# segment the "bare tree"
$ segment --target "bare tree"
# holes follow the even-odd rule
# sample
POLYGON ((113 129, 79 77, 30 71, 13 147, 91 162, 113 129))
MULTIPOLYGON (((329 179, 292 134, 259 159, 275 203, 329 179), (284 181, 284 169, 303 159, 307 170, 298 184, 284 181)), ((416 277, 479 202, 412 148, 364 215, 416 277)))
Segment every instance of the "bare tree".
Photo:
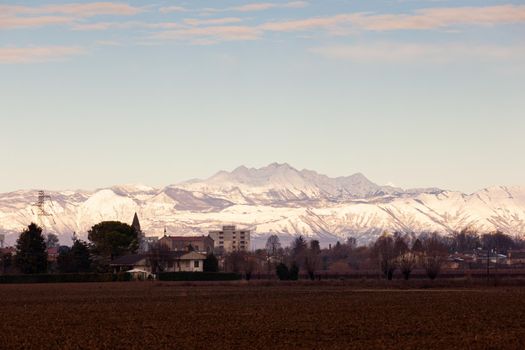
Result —
POLYGON ((405 280, 409 279, 410 275, 416 264, 416 255, 412 252, 408 251, 398 257, 398 264, 402 274, 405 280))
POLYGON ((415 265, 416 261, 415 255, 411 252, 406 242, 401 233, 396 232, 394 235, 394 256, 396 256, 396 263, 400 270, 406 280, 408 280, 411 273, 415 265))
POLYGON ((320 259, 319 255, 321 250, 320 245, 318 240, 312 240, 310 243, 310 248, 305 252, 304 257, 304 266, 310 279, 313 280, 315 279, 315 273, 319 268, 320 263, 320 259))
POLYGON ((308 245, 307 242, 302 235, 301 235, 294 239, 292 243, 291 252, 291 256, 292 260, 297 266, 297 267, 301 268, 304 261, 304 258, 306 253, 308 249, 308 245))
POLYGON ((158 243, 151 245, 149 249, 147 255, 147 260, 153 274, 156 274, 162 272, 167 271, 170 266, 173 266, 174 262, 174 259, 168 247, 165 245, 158 243))
POLYGON ((225 256, 225 269, 230 272, 236 273, 240 273, 244 270, 245 256, 244 252, 240 251, 233 251, 225 256))
POLYGON ((348 237, 346 241, 346 245, 351 249, 355 249, 357 246, 357 239, 354 237, 350 237, 352 236, 348 237))
POLYGON ((48 233, 46 237, 46 247, 49 248, 58 248, 59 246, 59 239, 57 235, 53 233, 48 233))
POLYGON ((407 244, 405 240, 399 232, 394 233, 394 255, 399 256, 400 256, 409 251, 408 245, 407 244))
POLYGON ((248 253, 244 253, 243 265, 243 269, 245 274, 246 281, 251 279, 253 274, 257 268, 258 266, 257 258, 255 255, 248 253))
POLYGON ((274 266, 278 261, 282 263, 282 248, 279 237, 276 235, 272 235, 267 239, 266 246, 266 260, 267 272, 269 276, 274 268, 274 266))
POLYGON ((282 247, 281 246, 280 240, 278 236, 276 235, 271 235, 267 240, 266 245, 266 249, 268 256, 275 257, 277 256, 282 247))
POLYGON ((379 264, 380 270, 387 278, 389 280, 393 279, 393 274, 396 268, 396 257, 394 247, 394 240, 392 236, 385 233, 377 239, 372 248, 371 252, 373 257, 379 264))
POLYGON ((437 233, 433 233, 423 241, 424 256, 423 259, 423 266, 425 270, 428 277, 432 280, 436 278, 440 272, 443 264, 445 260, 447 253, 447 246, 442 242, 441 238, 437 233))
POLYGON ((460 232, 454 232, 452 236, 452 250, 456 252, 471 252, 481 246, 481 243, 479 235, 477 232, 469 228, 465 228, 460 232))

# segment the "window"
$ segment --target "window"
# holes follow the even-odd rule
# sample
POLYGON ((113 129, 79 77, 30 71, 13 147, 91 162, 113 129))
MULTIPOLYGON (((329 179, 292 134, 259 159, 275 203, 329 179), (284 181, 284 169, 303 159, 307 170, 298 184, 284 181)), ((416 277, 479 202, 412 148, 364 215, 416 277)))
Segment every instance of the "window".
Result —
POLYGON ((246 242, 244 241, 240 241, 241 244, 244 244, 246 242))
POLYGON ((194 263, 194 267, 197 268, 199 267, 199 262, 200 264, 199 260, 195 260, 194 263))
POLYGON ((195 245, 194 249, 198 251, 199 250, 199 246, 197 245, 195 245))

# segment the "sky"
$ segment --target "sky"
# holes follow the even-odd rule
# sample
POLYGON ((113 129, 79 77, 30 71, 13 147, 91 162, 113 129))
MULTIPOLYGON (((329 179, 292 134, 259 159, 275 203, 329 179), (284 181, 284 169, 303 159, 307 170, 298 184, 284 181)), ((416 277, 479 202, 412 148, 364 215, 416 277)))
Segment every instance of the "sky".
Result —
POLYGON ((163 186, 194 178, 205 178, 220 170, 231 170, 241 165, 260 167, 273 162, 286 162, 299 169, 311 169, 333 177, 361 172, 376 183, 405 187, 434 187, 471 192, 493 185, 525 185, 525 5, 524 1, 429 0, 425 1, 323 0, 299 1, 132 1, 128 2, 0 1, 0 193, 21 189, 91 189, 127 183, 163 186))

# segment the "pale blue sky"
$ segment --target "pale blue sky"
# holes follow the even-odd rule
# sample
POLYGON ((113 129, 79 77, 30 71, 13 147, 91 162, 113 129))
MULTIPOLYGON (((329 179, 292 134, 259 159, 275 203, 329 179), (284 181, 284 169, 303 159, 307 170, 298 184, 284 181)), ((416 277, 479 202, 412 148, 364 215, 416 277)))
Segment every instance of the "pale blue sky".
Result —
POLYGON ((525 184, 525 6, 522 1, 376 1, 340 0, 256 2, 226 1, 138 1, 116 3, 21 1, 2 1, 0 7, 0 192, 26 188, 95 188, 128 182, 160 186, 245 165, 258 167, 277 161, 335 176, 362 172, 374 182, 405 187, 435 186, 469 192, 495 184, 525 184))

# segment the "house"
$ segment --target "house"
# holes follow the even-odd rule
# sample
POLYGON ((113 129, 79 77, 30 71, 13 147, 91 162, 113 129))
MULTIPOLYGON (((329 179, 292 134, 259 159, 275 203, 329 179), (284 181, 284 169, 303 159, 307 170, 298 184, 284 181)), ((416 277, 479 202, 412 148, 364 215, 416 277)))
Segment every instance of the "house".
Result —
POLYGON ((172 251, 160 254, 141 254, 125 255, 114 260, 109 264, 114 273, 123 272, 144 272, 150 274, 157 273, 158 271, 167 272, 202 272, 206 255, 193 251, 180 251, 170 252, 172 251))
POLYGON ((7 247, 3 248, 0 248, 0 255, 9 255, 13 256, 16 255, 16 248, 12 247, 7 247))
POLYGON ((125 255, 115 259, 110 263, 110 267, 111 267, 114 273, 122 272, 126 272, 130 270, 137 269, 146 271, 152 273, 149 260, 147 254, 132 254, 130 255, 125 255))
POLYGON ((209 254, 213 252, 214 248, 214 240, 208 236, 168 236, 166 235, 158 240, 160 246, 164 247, 170 251, 175 252, 187 251, 191 249, 197 252, 204 254, 209 254))
POLYGON ((56 262, 58 258, 59 254, 59 247, 49 247, 51 248, 47 248, 47 261, 50 262, 56 262))
POLYGON ((456 253, 449 255, 443 266, 446 269, 453 269, 470 268, 474 262, 474 256, 472 255, 460 253, 456 253))
POLYGON ((509 250, 507 254, 507 264, 512 265, 521 265, 525 264, 525 250, 509 250))
POLYGON ((172 260, 167 262, 167 265, 164 271, 167 272, 203 272, 204 262, 206 256, 202 254, 195 251, 191 251, 189 252, 174 252, 176 257, 172 260))
POLYGON ((221 230, 209 231, 209 235, 215 242, 215 247, 218 251, 220 253, 224 252, 227 253, 234 251, 250 251, 250 230, 237 230, 235 225, 231 225, 229 226, 223 226, 221 230))
POLYGON ((487 264, 487 260, 491 263, 497 263, 499 264, 506 263, 507 257, 506 255, 498 253, 492 250, 488 251, 486 250, 478 249, 474 251, 473 258, 473 263, 487 264))

